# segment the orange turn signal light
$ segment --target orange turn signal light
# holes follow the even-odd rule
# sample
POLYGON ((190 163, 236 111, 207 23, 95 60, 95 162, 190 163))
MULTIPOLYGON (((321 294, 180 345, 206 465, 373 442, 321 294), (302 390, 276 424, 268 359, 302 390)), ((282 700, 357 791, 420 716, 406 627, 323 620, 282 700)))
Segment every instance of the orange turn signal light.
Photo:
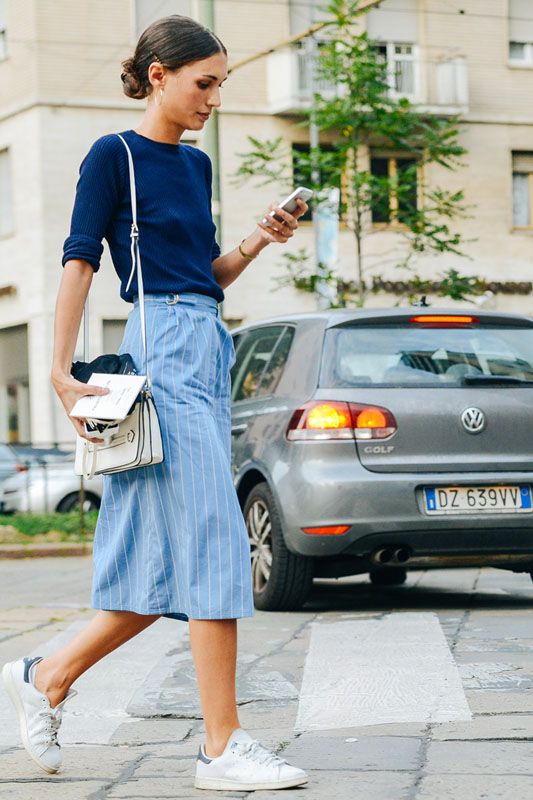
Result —
POLYGON ((369 407, 361 411, 357 416, 356 427, 359 428, 385 428, 389 425, 386 417, 382 410, 378 408, 369 407))
POLYGON ((308 413, 306 423, 307 428, 324 430, 329 429, 350 428, 352 423, 349 409, 346 403, 321 403, 313 407, 308 413))
POLYGON ((305 533, 309 534, 326 535, 341 535, 345 533, 349 530, 350 526, 346 525, 340 526, 330 526, 308 527, 302 529, 305 533))

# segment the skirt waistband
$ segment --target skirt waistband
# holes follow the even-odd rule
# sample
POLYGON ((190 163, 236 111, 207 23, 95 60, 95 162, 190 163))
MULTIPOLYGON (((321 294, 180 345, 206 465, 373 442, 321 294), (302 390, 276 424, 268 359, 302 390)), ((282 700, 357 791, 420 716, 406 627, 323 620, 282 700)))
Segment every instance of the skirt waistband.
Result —
MULTIPOLYGON (((218 314, 218 301, 214 298, 210 296, 198 293, 189 292, 169 293, 145 293, 145 304, 186 305, 192 307, 205 308, 209 308, 218 314)), ((138 308, 139 302, 138 295, 134 295, 133 306, 138 308)))

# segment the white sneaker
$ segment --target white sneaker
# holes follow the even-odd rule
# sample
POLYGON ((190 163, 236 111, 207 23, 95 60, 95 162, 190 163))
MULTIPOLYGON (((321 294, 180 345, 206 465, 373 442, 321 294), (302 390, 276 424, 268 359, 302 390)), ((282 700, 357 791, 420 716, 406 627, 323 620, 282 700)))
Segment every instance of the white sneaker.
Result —
POLYGON ((37 690, 33 682, 30 671, 32 666, 42 660, 42 656, 22 659, 4 664, 2 675, 6 688, 18 714, 22 743, 33 760, 47 773, 55 773, 59 770, 62 760, 61 751, 57 736, 61 723, 63 707, 66 701, 77 694, 77 690, 69 689, 65 698, 55 707, 51 708, 48 697, 37 690))
POLYGON ((196 776, 194 786, 199 789, 238 790, 281 789, 303 784, 308 781, 308 776, 303 770, 289 765, 286 761, 268 750, 240 727, 231 734, 222 755, 214 758, 206 757, 203 745, 200 746, 197 761, 196 776))

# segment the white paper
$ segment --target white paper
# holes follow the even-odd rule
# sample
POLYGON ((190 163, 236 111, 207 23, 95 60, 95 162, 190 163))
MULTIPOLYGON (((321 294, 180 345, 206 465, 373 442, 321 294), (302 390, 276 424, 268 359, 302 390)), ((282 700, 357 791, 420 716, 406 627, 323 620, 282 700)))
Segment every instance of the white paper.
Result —
POLYGON ((117 420, 121 420, 125 418, 146 380, 146 376, 98 373, 93 373, 89 379, 88 384, 109 388, 110 392, 105 395, 87 395, 80 398, 70 412, 70 416, 76 417, 117 420))

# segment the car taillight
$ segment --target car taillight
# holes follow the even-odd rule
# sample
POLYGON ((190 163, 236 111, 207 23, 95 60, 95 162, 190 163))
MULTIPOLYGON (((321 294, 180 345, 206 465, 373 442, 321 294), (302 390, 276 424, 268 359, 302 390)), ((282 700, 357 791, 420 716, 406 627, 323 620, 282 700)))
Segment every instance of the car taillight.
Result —
POLYGON ((29 470, 29 467, 26 465, 19 463, 18 462, 15 466, 15 471, 18 472, 25 472, 29 470))
POLYGON ((437 314, 433 315, 429 314, 424 314, 411 317, 409 321, 413 324, 420 324, 432 327, 461 327, 467 325, 475 324, 479 323, 479 318, 471 315, 449 315, 437 314))
POLYGON ((394 416, 388 409, 382 407, 338 401, 310 401, 295 411, 288 426, 286 435, 289 440, 298 441, 310 440, 353 439, 383 439, 388 438, 396 432, 397 426, 394 416))

